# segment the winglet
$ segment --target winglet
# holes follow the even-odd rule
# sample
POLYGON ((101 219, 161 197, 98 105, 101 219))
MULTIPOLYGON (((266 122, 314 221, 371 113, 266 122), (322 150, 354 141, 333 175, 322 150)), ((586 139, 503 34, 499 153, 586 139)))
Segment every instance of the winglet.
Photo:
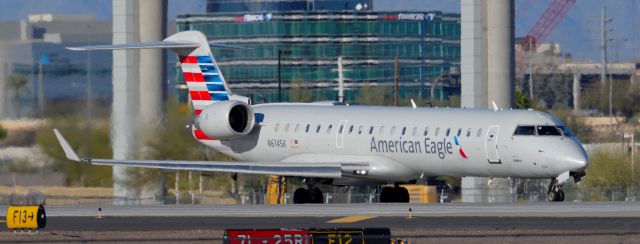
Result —
POLYGON ((418 108, 417 107, 417 106, 413 99, 409 100, 411 101, 412 107, 414 109, 418 108))
POLYGON ((73 161, 80 162, 80 159, 75 152, 71 147, 69 144, 57 129, 53 129, 54 132, 58 141, 62 148, 67 158, 68 159, 73 161))

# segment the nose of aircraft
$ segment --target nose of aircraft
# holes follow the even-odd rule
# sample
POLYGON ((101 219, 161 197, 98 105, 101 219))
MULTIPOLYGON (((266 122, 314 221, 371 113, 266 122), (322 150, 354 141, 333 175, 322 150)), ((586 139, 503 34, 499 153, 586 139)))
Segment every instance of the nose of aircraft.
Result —
POLYGON ((571 171, 578 172, 582 171, 588 166, 589 160, 588 156, 585 150, 581 144, 577 141, 573 140, 572 145, 566 154, 567 156, 565 159, 571 171))

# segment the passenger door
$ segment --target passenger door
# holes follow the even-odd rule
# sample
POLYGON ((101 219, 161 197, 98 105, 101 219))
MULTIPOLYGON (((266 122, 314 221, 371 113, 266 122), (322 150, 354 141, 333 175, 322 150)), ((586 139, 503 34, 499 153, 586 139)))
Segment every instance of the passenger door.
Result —
POLYGON ((500 126, 494 125, 490 126, 489 126, 486 137, 485 146, 485 151, 487 158, 488 162, 491 164, 502 164, 499 154, 498 149, 498 136, 500 128, 500 126))
POLYGON ((348 121, 349 120, 341 120, 336 130, 336 148, 341 149, 344 147, 344 136, 348 121))

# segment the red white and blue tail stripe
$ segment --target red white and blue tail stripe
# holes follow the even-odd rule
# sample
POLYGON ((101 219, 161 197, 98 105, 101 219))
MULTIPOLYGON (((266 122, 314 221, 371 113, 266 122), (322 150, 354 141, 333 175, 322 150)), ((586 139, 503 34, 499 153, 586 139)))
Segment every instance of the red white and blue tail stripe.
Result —
POLYGON ((196 115, 199 115, 203 108, 217 101, 222 101, 229 100, 229 93, 226 88, 224 80, 212 56, 179 56, 183 74, 186 82, 196 115))

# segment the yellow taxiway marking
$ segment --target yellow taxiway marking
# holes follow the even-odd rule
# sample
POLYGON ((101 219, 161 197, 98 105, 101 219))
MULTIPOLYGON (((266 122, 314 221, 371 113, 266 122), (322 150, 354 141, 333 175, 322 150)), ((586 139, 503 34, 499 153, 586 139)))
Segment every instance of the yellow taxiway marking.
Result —
POLYGON ((378 216, 368 215, 359 215, 355 216, 352 216, 335 219, 326 222, 329 223, 353 223, 369 219, 375 218, 378 216))

